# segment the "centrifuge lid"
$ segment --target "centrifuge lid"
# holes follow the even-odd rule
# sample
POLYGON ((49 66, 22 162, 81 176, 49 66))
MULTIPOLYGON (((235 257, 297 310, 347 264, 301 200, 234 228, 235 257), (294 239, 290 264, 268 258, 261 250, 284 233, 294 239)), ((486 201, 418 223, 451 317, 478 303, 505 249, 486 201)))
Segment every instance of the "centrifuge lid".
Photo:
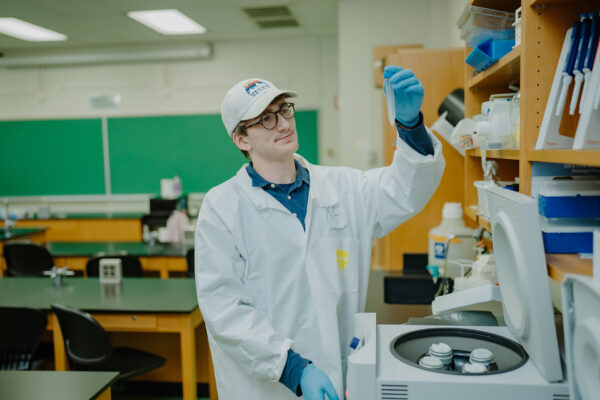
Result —
POLYGON ((597 399, 600 392, 600 381, 597 374, 600 369, 600 325, 600 315, 598 311, 600 307, 600 277, 595 280, 589 277, 574 275, 566 275, 563 282, 563 320, 565 335, 566 361, 569 378, 570 400, 588 400, 597 399))
POLYGON ((550 382, 563 380, 554 317, 549 288, 546 263, 536 202, 528 196, 505 189, 496 187, 487 190, 492 229, 492 235, 499 285, 502 296, 505 322, 512 333, 527 352, 531 359, 545 379, 550 382))

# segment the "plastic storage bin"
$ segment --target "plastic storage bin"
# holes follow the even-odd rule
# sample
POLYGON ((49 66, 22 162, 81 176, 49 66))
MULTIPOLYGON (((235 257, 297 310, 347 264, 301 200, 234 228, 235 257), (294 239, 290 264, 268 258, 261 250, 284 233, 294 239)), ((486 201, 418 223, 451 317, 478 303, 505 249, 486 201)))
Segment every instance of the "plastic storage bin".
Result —
POLYGON ((514 28, 512 25, 515 19, 514 13, 474 6, 468 4, 463 11, 457 22, 459 28, 461 33, 461 39, 465 40, 468 47, 474 47, 486 39, 491 37, 495 40, 503 40, 510 39, 514 40, 515 34, 514 28))
POLYGON ((560 180, 558 181, 546 181, 541 184, 538 194, 539 214, 548 218, 600 218, 600 181, 594 180, 560 180))
POLYGON ((546 253, 552 254, 559 253, 593 253, 593 231, 600 229, 600 219, 583 219, 577 218, 573 219, 569 218, 550 219, 540 216, 540 222, 543 241, 546 253))
POLYGON ((479 72, 480 72, 488 68, 494 63, 506 54, 511 51, 514 46, 515 42, 514 40, 495 40, 492 38, 488 38, 476 46, 467 57, 465 61, 479 72))

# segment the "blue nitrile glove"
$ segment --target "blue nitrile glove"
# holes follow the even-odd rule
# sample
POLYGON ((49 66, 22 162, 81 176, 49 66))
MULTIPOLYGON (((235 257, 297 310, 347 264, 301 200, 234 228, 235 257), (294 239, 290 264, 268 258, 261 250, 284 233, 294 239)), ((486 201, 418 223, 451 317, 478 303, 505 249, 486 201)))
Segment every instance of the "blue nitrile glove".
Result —
POLYGON ((407 69, 404 69, 398 66, 386 66, 384 70, 384 79, 389 79, 392 86, 392 91, 394 95, 395 105, 395 118, 403 125, 413 127, 419 120, 419 115, 424 95, 424 89, 421 83, 415 76, 413 72, 407 69))
POLYGON ((316 367, 311 363, 304 368, 300 381, 300 385, 304 399, 307 400, 325 400, 325 394, 327 394, 329 400, 339 400, 338 395, 332 383, 326 374, 316 367))

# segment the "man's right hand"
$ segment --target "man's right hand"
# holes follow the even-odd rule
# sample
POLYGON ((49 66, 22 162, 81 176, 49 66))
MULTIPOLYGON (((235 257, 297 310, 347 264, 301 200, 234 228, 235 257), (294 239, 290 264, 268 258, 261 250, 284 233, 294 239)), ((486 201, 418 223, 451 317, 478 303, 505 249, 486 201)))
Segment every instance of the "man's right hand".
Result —
POLYGON ((323 372, 312 364, 308 364, 304 369, 300 381, 300 385, 304 399, 307 400, 326 400, 325 395, 326 393, 329 400, 339 400, 338 394, 328 376, 323 372))

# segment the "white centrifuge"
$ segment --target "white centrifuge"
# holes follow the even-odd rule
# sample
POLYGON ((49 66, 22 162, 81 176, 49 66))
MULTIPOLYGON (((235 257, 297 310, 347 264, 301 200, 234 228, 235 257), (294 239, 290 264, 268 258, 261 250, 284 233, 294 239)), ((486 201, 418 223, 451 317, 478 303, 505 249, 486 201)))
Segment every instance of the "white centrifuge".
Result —
MULTIPOLYGON (((547 275, 547 269, 536 203, 530 197, 501 188, 493 188, 488 191, 488 202, 492 219, 493 240, 506 327, 476 326, 471 327, 408 325, 376 325, 375 314, 356 314, 355 319, 355 336, 359 345, 348 359, 347 388, 346 396, 348 400, 428 400, 436 399, 453 400, 477 399, 494 400, 569 400, 569 386, 562 368, 547 275), (483 365, 475 355, 486 354, 483 365), (442 353, 430 352, 437 347, 442 353)), ((598 357, 595 358, 596 368, 592 378, 598 382, 598 357)), ((600 354, 597 335, 592 347, 600 354)), ((599 314, 599 305, 592 313, 599 314)))

